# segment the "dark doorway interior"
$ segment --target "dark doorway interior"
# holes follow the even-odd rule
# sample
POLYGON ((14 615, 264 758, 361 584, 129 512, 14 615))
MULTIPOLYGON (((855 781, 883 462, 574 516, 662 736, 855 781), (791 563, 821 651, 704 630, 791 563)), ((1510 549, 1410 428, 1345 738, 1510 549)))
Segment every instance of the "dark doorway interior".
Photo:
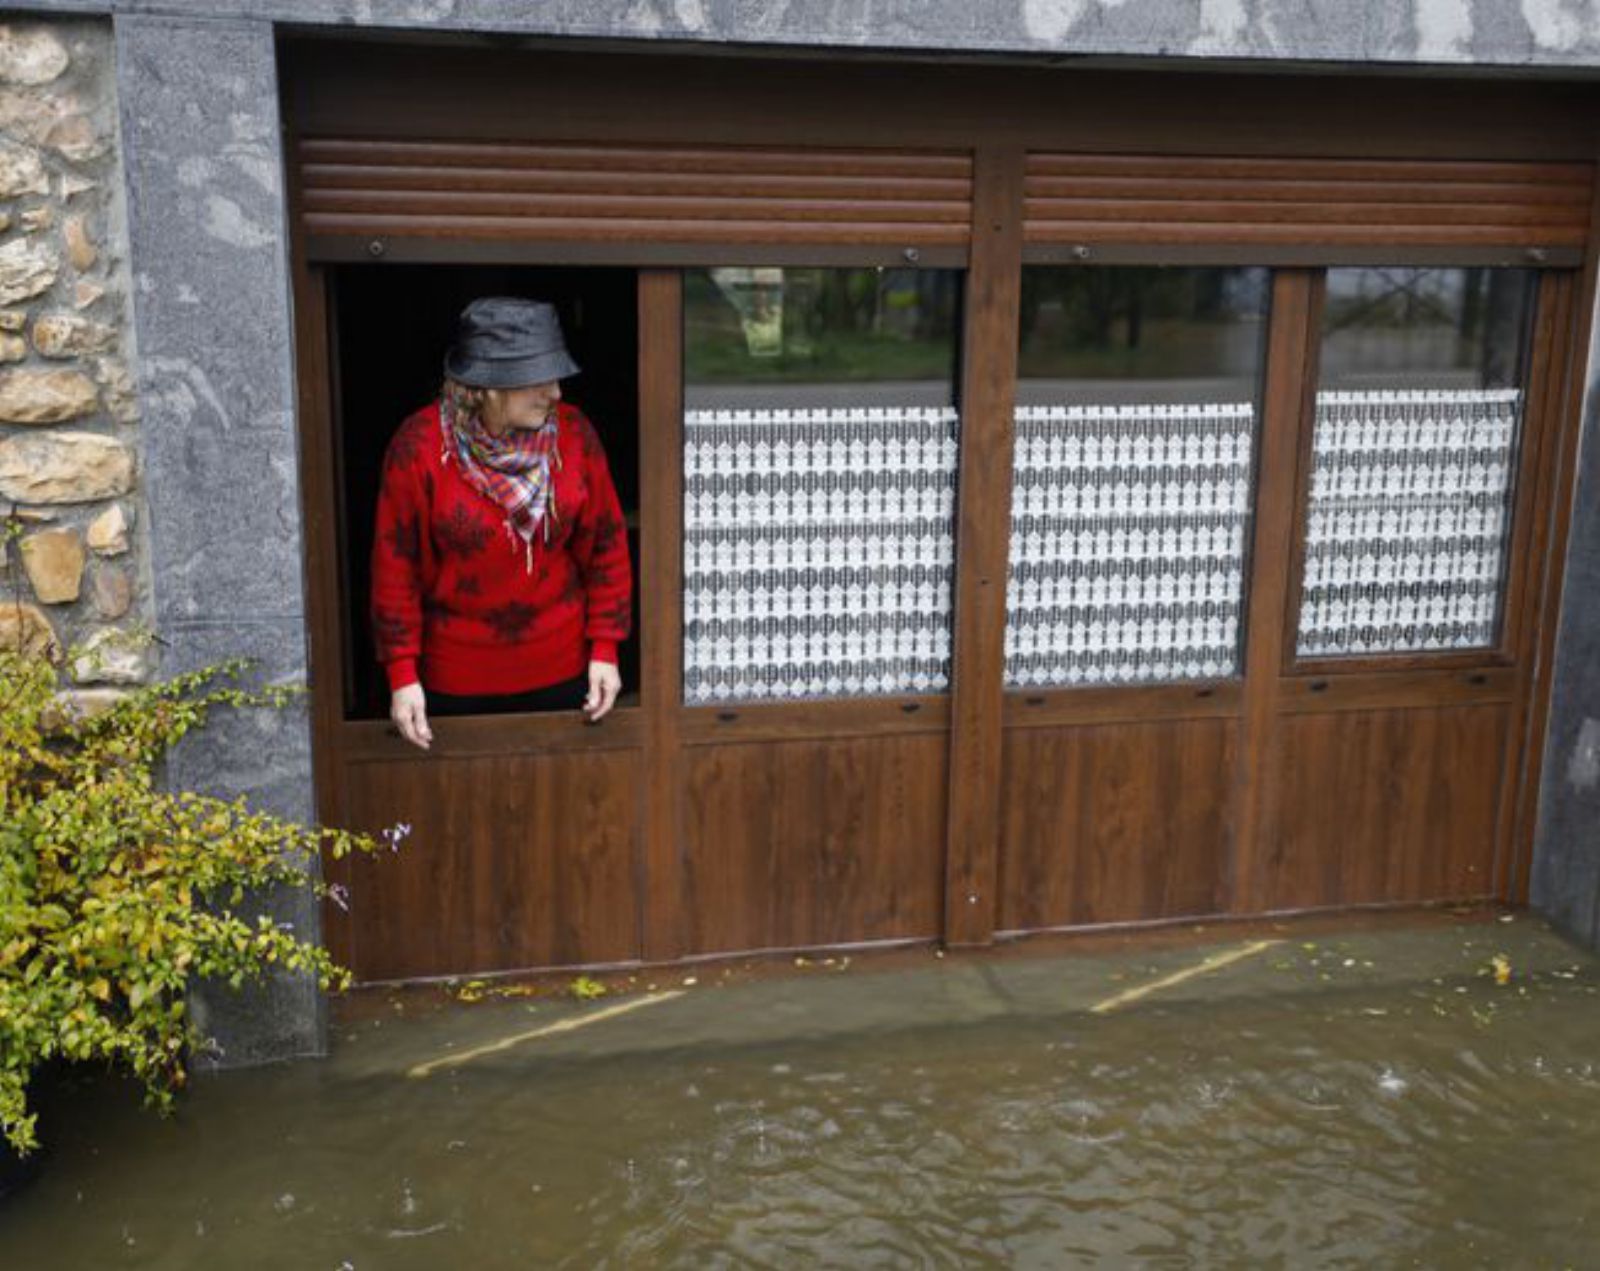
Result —
MULTIPOLYGON (((477 265, 359 264, 334 267, 332 283, 336 419, 339 471, 345 718, 386 718, 389 694, 373 655, 367 622, 372 525, 384 446, 403 419, 437 395, 443 361, 460 310, 475 297, 493 294, 545 299, 557 305, 569 348, 583 371, 563 384, 563 393, 589 416, 601 436, 627 518, 637 598, 639 480, 636 274, 632 269, 477 265)), ((634 634, 619 650, 625 706, 638 692, 638 622, 634 634)))

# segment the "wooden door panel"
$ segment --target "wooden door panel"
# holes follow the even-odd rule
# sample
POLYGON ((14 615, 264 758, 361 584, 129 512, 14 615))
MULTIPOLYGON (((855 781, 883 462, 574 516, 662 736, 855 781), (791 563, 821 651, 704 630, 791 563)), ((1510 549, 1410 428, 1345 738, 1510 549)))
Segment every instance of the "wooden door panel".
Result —
POLYGON ((1278 782, 1277 824, 1262 860, 1267 909, 1426 901, 1492 894, 1496 820, 1509 708, 1494 704, 1430 709, 1346 712, 1284 717, 1269 780, 1278 782))
POLYGON ((684 749, 684 853, 692 947, 697 952, 799 947, 908 938, 931 938, 939 935, 947 765, 945 736, 923 735, 693 746, 684 749))
POLYGON ((369 830, 407 821, 413 830, 400 851, 351 863, 351 957, 359 979, 372 980, 630 960, 639 957, 637 872, 639 753, 615 751, 399 760, 347 764, 345 799, 352 825, 369 830))
POLYGON ((1077 727, 1011 728, 1004 743, 1001 845, 1001 929, 1013 931, 1120 921, 1146 920, 1217 912, 1230 834, 1230 809, 1237 724, 1226 718, 1077 727))

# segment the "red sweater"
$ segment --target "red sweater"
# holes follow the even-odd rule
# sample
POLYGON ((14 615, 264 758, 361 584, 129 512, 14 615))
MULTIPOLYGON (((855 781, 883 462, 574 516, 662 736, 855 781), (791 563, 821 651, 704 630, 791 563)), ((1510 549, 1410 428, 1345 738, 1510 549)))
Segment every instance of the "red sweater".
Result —
POLYGON ((616 644, 627 637, 631 623, 631 572, 625 524, 601 445, 589 420, 573 405, 558 403, 559 469, 554 472, 555 524, 538 528, 529 572, 524 542, 508 533, 504 511, 466 481, 453 454, 446 464, 438 401, 408 416, 389 443, 383 464, 372 560, 372 631, 378 659, 384 663, 391 690, 419 681, 428 689, 459 695, 522 692, 581 675, 590 660, 616 663, 616 644))

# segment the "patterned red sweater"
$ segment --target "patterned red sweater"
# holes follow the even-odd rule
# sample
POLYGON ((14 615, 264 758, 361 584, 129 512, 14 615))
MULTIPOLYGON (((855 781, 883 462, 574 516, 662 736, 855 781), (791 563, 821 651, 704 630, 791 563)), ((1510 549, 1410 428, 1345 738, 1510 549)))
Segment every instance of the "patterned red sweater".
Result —
POLYGON ((530 573, 524 543, 508 532, 503 511, 466 481, 453 454, 447 464, 438 401, 407 417, 388 445, 383 465, 372 560, 372 629, 378 658, 385 666, 391 690, 420 681, 425 688, 458 695, 522 692, 581 675, 590 659, 616 664, 616 645, 628 636, 631 622, 631 571, 625 524, 603 451, 591 423, 574 405, 558 403, 559 470, 554 473, 554 501, 559 516, 546 543, 543 523, 534 543, 530 573))

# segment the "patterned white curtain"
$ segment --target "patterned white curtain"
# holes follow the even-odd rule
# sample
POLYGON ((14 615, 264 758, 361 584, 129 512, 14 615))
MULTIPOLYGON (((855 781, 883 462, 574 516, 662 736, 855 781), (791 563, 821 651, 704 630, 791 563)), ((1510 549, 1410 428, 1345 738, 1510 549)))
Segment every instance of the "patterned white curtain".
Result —
POLYGON ((1164 405, 1058 405, 1017 408, 1006 643, 1006 683, 1011 687, 1113 684, 1222 677, 1237 673, 1246 530, 1250 513, 1254 409, 1249 403, 1164 405))
POLYGON ((1330 392, 1318 393, 1303 591, 1297 646, 1300 656, 1351 655, 1489 647, 1496 639, 1521 397, 1520 389, 1330 392))
POLYGON ((684 696, 689 704, 744 700, 821 698, 945 690, 949 686, 957 425, 955 409, 905 406, 820 409, 690 410, 685 416, 684 696))

